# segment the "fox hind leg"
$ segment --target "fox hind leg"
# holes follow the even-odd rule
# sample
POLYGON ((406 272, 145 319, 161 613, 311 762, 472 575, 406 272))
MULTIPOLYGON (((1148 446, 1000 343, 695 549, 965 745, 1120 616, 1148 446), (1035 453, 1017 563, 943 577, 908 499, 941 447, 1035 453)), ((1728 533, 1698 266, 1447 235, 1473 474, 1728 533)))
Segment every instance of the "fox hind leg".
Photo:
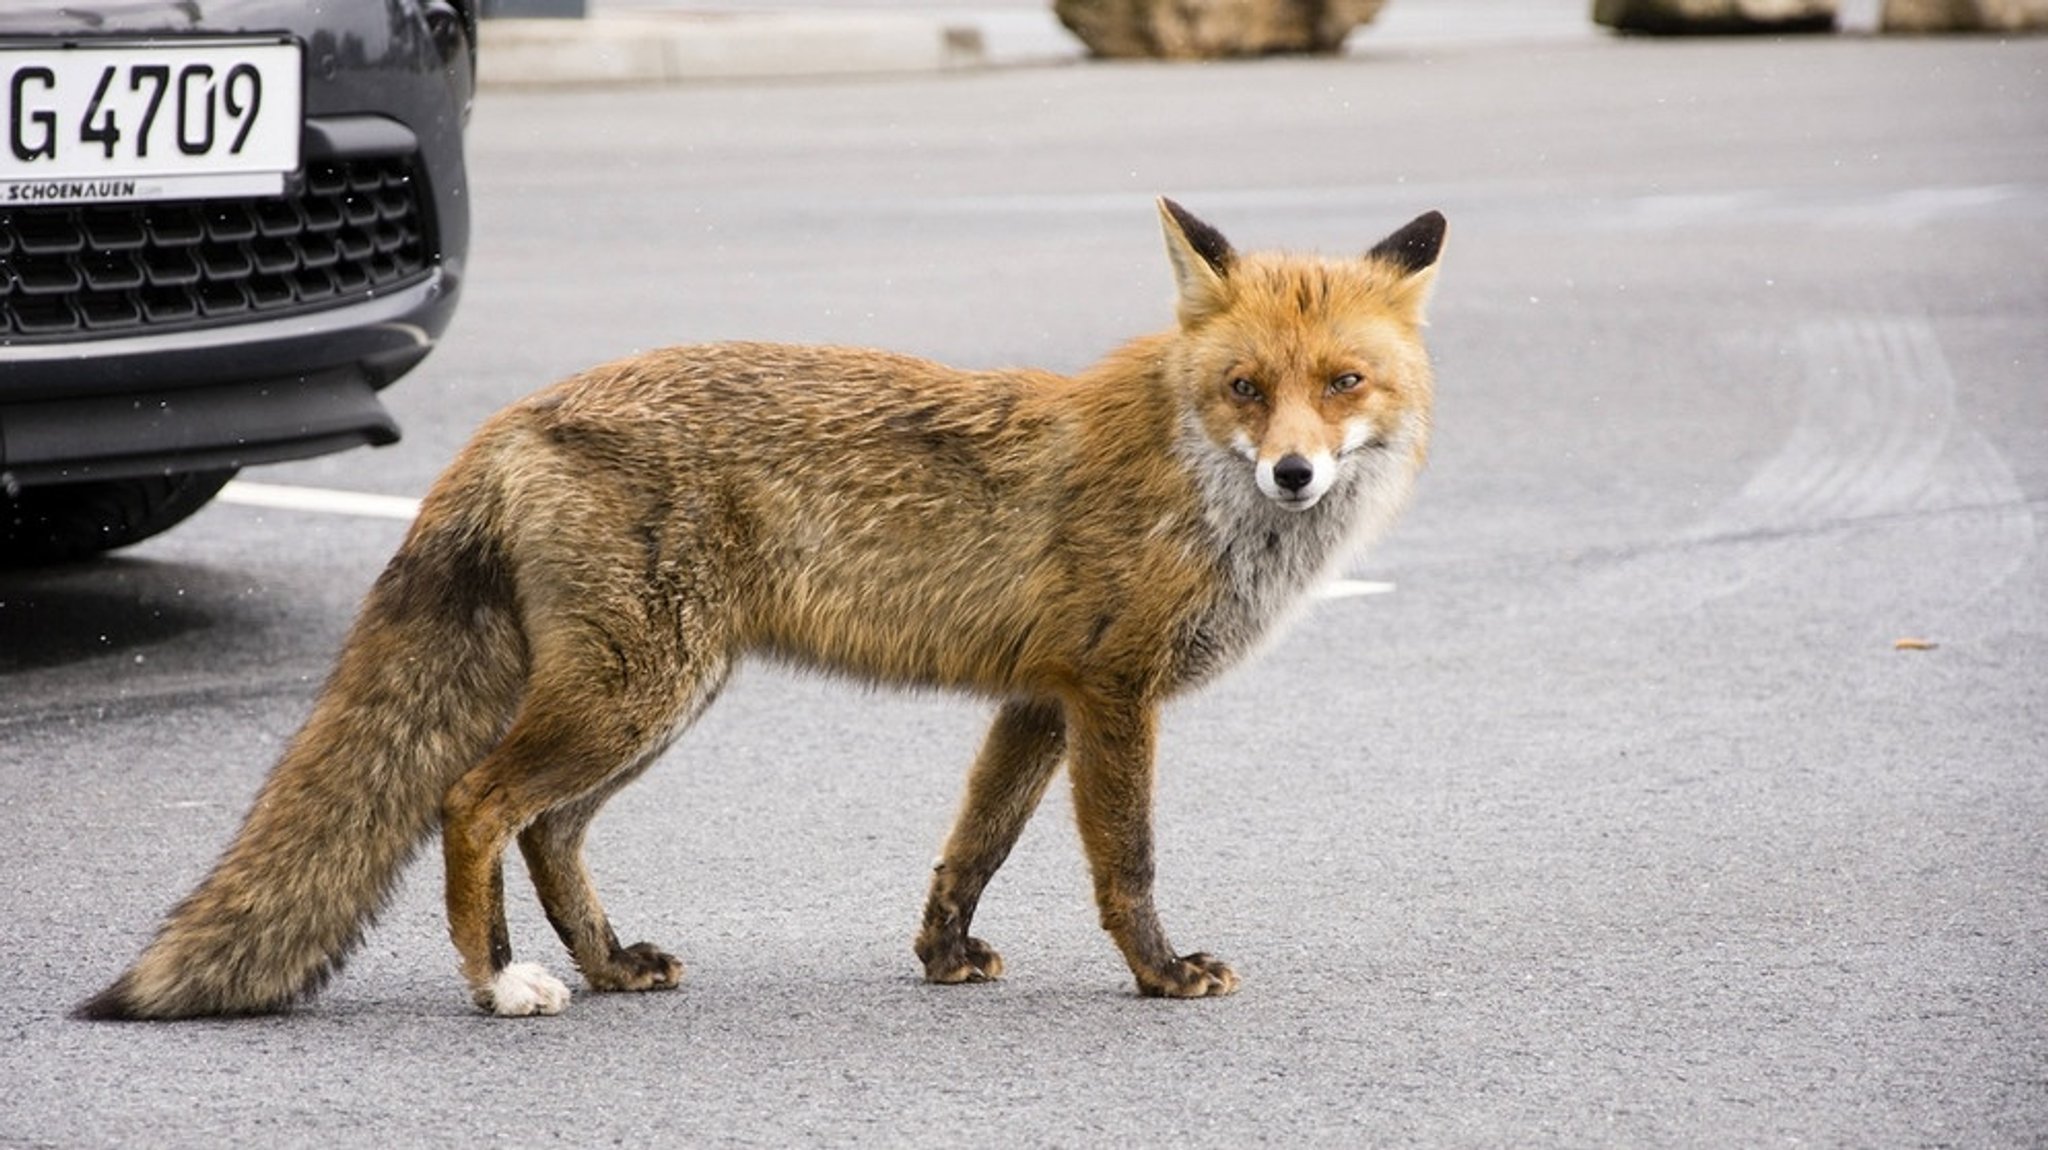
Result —
POLYGON ((531 817, 494 778, 521 763, 538 740, 523 719, 480 765, 458 780, 443 798, 443 838, 447 910, 450 934, 460 956, 462 974, 478 1007, 505 1016, 557 1013, 567 1005, 568 989, 535 963, 514 963, 506 914, 502 850, 522 821, 531 817))
POLYGON ((1065 751, 1064 721, 1059 703, 1041 700, 1006 702, 992 725, 971 772, 966 796, 935 869, 915 951, 925 967, 927 981, 942 983, 981 982, 1001 977, 1002 957, 986 943, 968 933, 981 894, 988 880, 1006 859, 1060 763, 1065 751))
POLYGON ((605 913, 583 857, 583 844, 587 829, 602 804, 650 765, 656 754, 649 754, 638 764, 607 781, 595 794, 543 813, 519 835, 519 844, 545 914, 591 989, 602 991, 633 991, 674 988, 683 976, 683 966, 674 956, 645 941, 622 947, 605 913))
POLYGON ((504 910, 504 884, 503 867, 501 858, 493 861, 488 878, 488 897, 491 904, 489 938, 491 961, 495 971, 491 981, 489 1009, 503 1016, 553 1015, 565 1008, 570 998, 569 988, 536 963, 514 963, 511 959, 512 952, 509 929, 504 910))
POLYGON ((501 1015, 558 1013, 567 1003, 567 990, 535 964, 514 963, 504 919, 503 852, 518 838, 546 912, 595 989, 645 989, 675 984, 681 964, 652 946, 619 947, 582 862, 581 843, 589 822, 605 799, 646 768, 679 728, 703 708, 723 677, 723 667, 686 670, 681 658, 624 675, 611 658, 616 647, 600 641, 573 645, 582 656, 546 658, 536 651, 534 676, 520 714, 497 747, 449 789, 442 804, 449 927, 472 998, 482 1010, 501 1015))

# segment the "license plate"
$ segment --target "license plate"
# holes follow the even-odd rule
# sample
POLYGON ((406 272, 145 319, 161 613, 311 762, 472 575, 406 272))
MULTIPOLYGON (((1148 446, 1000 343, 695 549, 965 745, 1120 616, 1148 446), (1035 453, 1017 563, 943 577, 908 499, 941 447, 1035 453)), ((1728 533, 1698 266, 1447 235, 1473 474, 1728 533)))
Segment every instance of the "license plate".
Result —
POLYGON ((91 42, 0 43, 0 100, 4 100, 4 146, 0 146, 0 206, 276 195, 299 165, 303 77, 300 45, 271 38, 91 42))

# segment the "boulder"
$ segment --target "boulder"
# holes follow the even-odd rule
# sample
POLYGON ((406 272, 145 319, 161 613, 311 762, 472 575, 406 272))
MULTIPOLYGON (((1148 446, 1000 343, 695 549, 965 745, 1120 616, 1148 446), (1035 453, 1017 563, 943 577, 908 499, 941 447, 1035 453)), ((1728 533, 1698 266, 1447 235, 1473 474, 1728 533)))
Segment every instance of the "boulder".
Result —
POLYGON ((1097 56, 1127 58, 1202 59, 1284 53, 1328 53, 1338 51, 1351 30, 1372 20, 1385 0, 1055 0, 1054 9, 1059 19, 1097 56))
POLYGON ((1659 34, 1698 34, 1833 31, 1837 17, 1838 0, 1594 0, 1593 21, 1620 31, 1659 34))
POLYGON ((2048 0, 1885 0, 1880 28, 1886 32, 1916 33, 1962 31, 2048 31, 2048 0))

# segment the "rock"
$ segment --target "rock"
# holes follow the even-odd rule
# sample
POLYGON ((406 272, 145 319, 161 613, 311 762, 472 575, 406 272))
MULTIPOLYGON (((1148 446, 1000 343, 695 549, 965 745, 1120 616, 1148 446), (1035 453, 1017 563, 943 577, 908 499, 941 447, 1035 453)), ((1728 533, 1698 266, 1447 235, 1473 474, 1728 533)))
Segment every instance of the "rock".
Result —
POLYGON ((1880 29, 1886 32, 2008 31, 2048 31, 2048 0, 1885 0, 1880 29))
POLYGON ((1837 0, 1594 0, 1593 21, 1622 31, 1661 34, 1692 34, 1830 31, 1836 26, 1837 0))
POLYGON ((1372 20, 1385 0, 1054 0, 1056 16, 1097 56, 1199 59, 1284 53, 1328 53, 1338 51, 1351 30, 1372 20))

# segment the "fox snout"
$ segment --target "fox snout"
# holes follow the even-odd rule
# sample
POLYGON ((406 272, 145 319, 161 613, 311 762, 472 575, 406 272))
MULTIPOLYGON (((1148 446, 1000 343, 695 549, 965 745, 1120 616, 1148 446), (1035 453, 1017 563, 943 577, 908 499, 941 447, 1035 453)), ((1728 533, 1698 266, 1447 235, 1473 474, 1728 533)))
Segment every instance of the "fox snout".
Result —
POLYGON ((1334 483, 1336 467, 1334 458, 1319 452, 1312 456, 1290 451, 1271 460, 1258 459, 1255 471, 1256 483, 1262 494, 1283 508, 1294 511, 1304 511, 1314 506, 1334 483))

